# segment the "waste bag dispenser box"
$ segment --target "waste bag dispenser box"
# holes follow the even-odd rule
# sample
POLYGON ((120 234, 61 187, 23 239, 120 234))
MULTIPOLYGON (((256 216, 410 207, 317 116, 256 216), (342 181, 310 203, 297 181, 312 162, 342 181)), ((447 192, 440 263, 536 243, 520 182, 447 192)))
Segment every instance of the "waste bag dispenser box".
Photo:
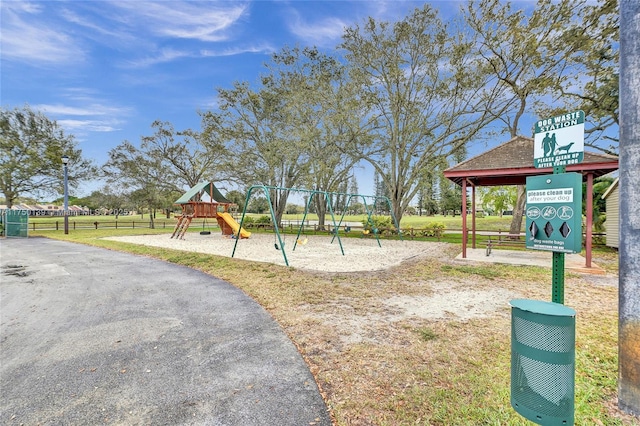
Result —
POLYGON ((536 423, 544 425, 574 425, 575 354, 575 311, 561 304, 527 299, 515 299, 510 302, 512 309, 511 336, 511 404, 519 414, 536 423))
POLYGON ((526 186, 527 195, 526 214, 526 247, 530 249, 569 253, 580 253, 582 245, 582 175, 578 173, 563 173, 558 174, 527 177, 526 186))

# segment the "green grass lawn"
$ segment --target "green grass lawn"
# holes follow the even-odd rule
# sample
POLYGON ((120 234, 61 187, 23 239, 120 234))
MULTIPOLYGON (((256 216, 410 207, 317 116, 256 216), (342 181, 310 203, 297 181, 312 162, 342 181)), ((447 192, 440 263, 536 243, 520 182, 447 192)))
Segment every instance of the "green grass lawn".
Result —
MULTIPOLYGON (((158 215, 155 219, 155 230, 149 230, 149 215, 129 215, 117 217, 110 215, 100 216, 69 216, 69 228, 71 232, 90 229, 94 232, 104 230, 135 229, 137 232, 168 233, 172 232, 176 222, 175 217, 168 218, 163 215, 158 215)), ((461 216, 426 216, 406 215, 401 222, 401 228, 404 232, 403 238, 428 241, 438 241, 458 244, 462 244, 462 220, 461 216), (445 225, 445 232, 440 238, 410 236, 410 229, 418 230, 433 223, 440 223, 445 225)), ((488 216, 476 219, 477 232, 476 247, 485 247, 488 237, 483 232, 501 231, 508 232, 512 220, 511 216, 488 216)), ((62 217, 31 217, 29 221, 29 233, 50 230, 62 231, 64 227, 64 221, 62 217)), ((284 214, 283 219, 284 225, 280 232, 296 235, 299 230, 299 224, 303 217, 303 214, 284 214)), ((219 232, 217 223, 215 219, 193 219, 188 232, 198 232, 204 230, 219 232)), ((368 216, 364 215, 348 215, 344 217, 343 222, 366 222, 368 216)), ((342 228, 341 236, 357 238, 362 237, 362 229, 355 228, 347 233, 342 228)), ((601 245, 593 245, 594 253, 601 252, 606 254, 613 250, 601 245)), ((274 229, 250 228, 251 232, 259 232, 272 233, 274 229)), ((305 219, 309 221, 317 221, 317 215, 309 213, 305 219)), ((311 226, 302 231, 303 235, 316 233, 311 226)), ((247 214, 255 220, 265 215, 261 214, 247 214)), ((471 215, 467 219, 467 227, 471 230, 471 215)), ((384 235, 380 238, 399 238, 394 235, 384 235)), ((325 222, 328 225, 332 223, 331 217, 327 216, 325 222)), ((338 222, 341 216, 336 216, 338 222)), ((512 246, 507 249, 517 249, 512 246)), ((236 220, 240 220, 240 213, 236 220)))
MULTIPOLYGON (((274 265, 169 249, 161 249, 100 239, 106 236, 157 233, 165 233, 164 229, 97 229, 74 230, 65 236, 61 231, 35 231, 31 236, 45 236, 153 257, 194 268, 223 279, 240 288, 269 311, 300 349, 323 390, 338 425, 361 424, 399 425, 420 424, 447 425, 458 424, 531 425, 514 412, 509 403, 509 319, 507 314, 461 322, 453 318, 436 321, 419 320, 382 323, 375 329, 375 319, 382 318, 380 300, 399 295, 425 297, 431 294, 433 282, 474 287, 479 291, 491 288, 501 288, 529 298, 544 299, 549 297, 550 271, 544 268, 503 265, 460 265, 446 260, 458 247, 449 247, 441 260, 419 261, 388 271, 359 274, 320 274, 274 265), (334 326, 329 326, 317 318, 344 317, 348 320, 359 318, 372 318, 366 324, 374 333, 376 343, 363 342, 342 346, 334 326)), ((617 292, 615 288, 590 284, 577 274, 567 276, 566 299, 578 312, 576 358, 576 425, 637 425, 636 419, 619 414, 615 407, 617 368, 617 292)))
MULTIPOLYGON (((443 223, 447 229, 462 229, 462 216, 444 216, 440 215, 430 216, 405 215, 400 222, 401 228, 419 228, 434 222, 443 223)), ((117 217, 112 215, 76 216, 69 216, 69 224, 75 223, 85 225, 89 225, 95 222, 102 223, 110 223, 119 222, 124 224, 134 222, 142 224, 149 222, 149 214, 142 215, 121 215, 117 217)), ((476 219, 477 230, 508 230, 511 222, 511 216, 488 216, 476 219)), ((31 217, 28 222, 40 224, 53 224, 57 222, 61 225, 64 220, 60 215, 55 217, 31 217)), ((364 215, 346 215, 342 221, 349 222, 357 222, 361 223, 366 220, 368 216, 364 215)), ((282 221, 302 221, 303 214, 285 214, 282 221)), ((175 223, 174 216, 168 218, 164 215, 157 215, 154 221, 158 223, 175 223)), ((318 221, 317 214, 311 213, 306 216, 307 221, 318 221)), ((257 219, 262 216, 270 216, 266 214, 247 214, 247 216, 257 219)), ((333 223, 329 215, 324 219, 327 224, 333 223)), ((467 216, 468 227, 471 227, 471 215, 467 216)), ((194 223, 201 223, 203 219, 194 219, 194 223)), ((335 218, 338 222, 342 216, 336 214, 335 218)), ((216 219, 207 219, 214 224, 216 219)), ((237 214, 238 221, 242 214, 237 214)))
MULTIPOLYGON (((462 230, 462 216, 444 216, 440 215, 430 216, 404 215, 399 226, 403 229, 412 228, 418 229, 435 222, 445 224, 445 229, 456 230, 462 230)), ((476 229, 483 231, 508 231, 513 217, 509 216, 497 217, 499 216, 486 216, 481 218, 476 218, 476 229)), ((366 222, 368 216, 364 215, 346 215, 343 220, 346 222, 366 222)), ((302 213, 297 215, 284 215, 282 220, 299 221, 303 218, 302 213)), ((313 214, 308 214, 306 219, 312 221, 317 220, 317 215, 313 214)), ((467 219, 467 227, 471 228, 472 217, 468 214, 467 219)), ((325 220, 327 223, 331 223, 331 217, 327 216, 325 220)), ((336 221, 340 220, 340 216, 336 215, 336 221)), ((524 230, 524 222, 521 229, 524 230)))

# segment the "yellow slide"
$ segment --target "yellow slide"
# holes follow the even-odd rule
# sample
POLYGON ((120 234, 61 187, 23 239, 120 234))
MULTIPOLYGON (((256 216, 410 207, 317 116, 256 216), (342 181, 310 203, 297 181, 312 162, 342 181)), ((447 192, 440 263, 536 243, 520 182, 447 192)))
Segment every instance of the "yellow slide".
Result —
MULTIPOLYGON (((235 220, 230 214, 225 212, 222 212, 217 215, 222 218, 232 229, 234 234, 237 235, 240 227, 238 223, 235 220)), ((250 238, 251 233, 242 228, 240 231, 240 238, 250 238)))

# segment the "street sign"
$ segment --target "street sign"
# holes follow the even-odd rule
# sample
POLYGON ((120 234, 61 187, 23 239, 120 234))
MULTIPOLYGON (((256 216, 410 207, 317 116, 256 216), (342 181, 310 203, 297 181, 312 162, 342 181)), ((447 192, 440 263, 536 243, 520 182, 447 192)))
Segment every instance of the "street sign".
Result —
POLYGON ((526 247, 529 249, 551 251, 561 253, 577 253, 581 251, 582 241, 582 175, 578 173, 563 173, 558 174, 528 177, 526 183, 527 202, 526 207, 526 247))
POLYGON ((583 111, 579 110, 573 112, 537 121, 535 125, 534 140, 534 166, 537 168, 543 168, 563 166, 581 163, 584 157, 584 127, 585 115, 583 111))

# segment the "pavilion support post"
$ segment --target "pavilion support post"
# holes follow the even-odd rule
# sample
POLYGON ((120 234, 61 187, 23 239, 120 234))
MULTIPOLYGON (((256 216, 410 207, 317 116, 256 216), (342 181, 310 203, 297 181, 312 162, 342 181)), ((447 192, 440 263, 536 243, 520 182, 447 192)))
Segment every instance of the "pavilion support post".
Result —
POLYGON ((587 176, 586 201, 586 219, 585 242, 585 265, 588 269, 592 267, 592 238, 593 216, 593 173, 588 173, 587 176))
POLYGON ((475 185, 472 185, 472 248, 476 250, 476 189, 475 185))
POLYGON ((462 179, 462 206, 461 210, 462 216, 462 259, 467 257, 466 253, 467 249, 467 216, 466 212, 467 196, 467 183, 466 179, 462 179))
POLYGON ((640 19, 640 3, 636 0, 620 0, 620 7, 620 170, 619 182, 620 194, 619 290, 619 330, 618 343, 619 347, 618 394, 619 405, 622 410, 640 416, 640 209, 640 193, 637 186, 640 179, 640 117, 638 107, 640 103, 640 19))

